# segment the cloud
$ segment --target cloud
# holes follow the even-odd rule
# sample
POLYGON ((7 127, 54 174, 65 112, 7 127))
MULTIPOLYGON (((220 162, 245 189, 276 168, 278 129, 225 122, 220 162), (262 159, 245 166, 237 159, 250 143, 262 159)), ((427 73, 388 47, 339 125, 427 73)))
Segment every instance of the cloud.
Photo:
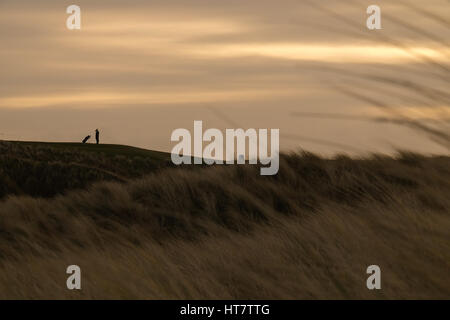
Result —
MULTIPOLYGON (((132 106, 141 106, 133 111, 136 119, 142 118, 143 108, 159 108, 163 105, 188 109, 194 105, 211 104, 225 108, 231 108, 238 105, 251 108, 265 107, 264 118, 274 120, 293 106, 330 112, 338 109, 355 110, 362 107, 360 102, 345 98, 326 87, 330 82, 353 81, 352 85, 370 87, 374 94, 381 94, 383 84, 370 84, 364 76, 349 78, 345 71, 387 74, 392 77, 402 77, 437 88, 442 87, 442 82, 431 73, 439 74, 439 65, 448 65, 450 53, 446 44, 450 41, 449 30, 431 15, 424 15, 393 2, 382 4, 383 13, 414 23, 443 39, 440 45, 388 18, 383 20, 383 30, 378 33, 369 32, 365 27, 365 9, 370 1, 362 1, 357 5, 341 1, 316 1, 314 6, 308 5, 308 1, 286 0, 281 3, 271 0, 232 0, 222 1, 200 0, 145 0, 118 1, 80 0, 76 2, 82 8, 82 31, 68 31, 65 26, 65 3, 60 1, 2 0, 0 4, 0 29, 9 31, 0 33, 2 69, 0 76, 0 112, 14 108, 32 108, 38 110, 48 108, 95 110, 120 109, 128 110, 132 106), (331 66, 340 66, 344 72, 323 72, 331 66), (436 62, 432 66, 426 60, 436 62)), ((427 1, 427 10, 442 17, 449 3, 439 0, 427 1)), ((49 119, 36 135, 47 136, 44 130, 52 130, 52 123, 58 122, 62 113, 48 112, 49 119)), ((402 99, 404 107, 417 108, 423 104, 402 99)), ((121 136, 120 127, 111 126, 111 138, 121 136)), ((399 99, 384 95, 393 104, 398 105, 399 99)), ((442 106, 441 101, 427 101, 430 106, 442 106)), ((161 122, 171 127, 170 116, 161 122)), ((25 117, 19 126, 26 126, 30 120, 25 117)), ((420 0, 413 0, 413 4, 420 4, 420 0)), ((411 92, 413 98, 418 92, 411 92)), ((328 123, 331 127, 340 125, 328 123)))

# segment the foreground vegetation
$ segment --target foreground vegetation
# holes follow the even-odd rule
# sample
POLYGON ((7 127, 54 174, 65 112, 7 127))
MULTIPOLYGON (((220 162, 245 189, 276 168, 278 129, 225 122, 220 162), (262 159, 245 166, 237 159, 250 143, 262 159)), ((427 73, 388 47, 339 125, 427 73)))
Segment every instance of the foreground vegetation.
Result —
MULTIPOLYGON (((272 177, 260 176, 258 168, 251 166, 219 166, 207 168, 161 168, 146 175, 126 182, 114 181, 95 182, 87 185, 85 190, 75 190, 47 199, 21 195, 8 195, 0 203, 0 298, 107 298, 139 298, 143 299, 176 298, 270 299, 275 298, 301 299, 390 298, 450 298, 450 211, 450 157, 427 157, 404 153, 395 158, 376 156, 360 160, 343 157, 327 160, 305 153, 282 155, 279 174, 272 177), (66 287, 66 266, 78 264, 82 270, 82 291, 69 291, 66 287), (382 272, 382 290, 366 289, 366 267, 373 264, 379 265, 382 272)), ((134 158, 125 157, 123 163, 109 160, 107 155, 91 155, 106 169, 125 176, 134 158)), ((50 158, 54 161, 74 158, 73 150, 51 148, 42 154, 27 146, 35 161, 50 158)))

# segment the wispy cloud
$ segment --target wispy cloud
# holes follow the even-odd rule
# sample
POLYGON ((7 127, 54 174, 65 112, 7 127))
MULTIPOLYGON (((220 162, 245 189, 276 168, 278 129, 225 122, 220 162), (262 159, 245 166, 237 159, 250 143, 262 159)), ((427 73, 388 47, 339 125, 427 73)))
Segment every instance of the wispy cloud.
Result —
MULTIPOLYGON (((415 118, 439 118, 448 107, 448 80, 450 32, 448 26, 448 1, 430 0, 424 13, 420 9, 422 2, 417 0, 382 3, 383 30, 371 32, 365 28, 365 9, 370 1, 309 1, 287 0, 281 4, 273 0, 225 1, 191 0, 117 1, 80 0, 77 4, 82 7, 82 31, 70 31, 65 28, 65 6, 59 1, 3 0, 0 4, 0 28, 8 31, 0 33, 2 69, 0 76, 0 112, 11 109, 38 110, 43 108, 92 110, 129 108, 138 105, 145 109, 167 105, 185 108, 189 105, 211 104, 228 109, 238 106, 265 111, 257 117, 266 123, 270 120, 303 138, 308 122, 290 118, 292 109, 302 112, 320 111, 332 113, 338 110, 352 113, 372 115, 374 105, 331 90, 329 84, 340 83, 384 97, 388 104, 415 118)), ((312 141, 326 140, 326 135, 339 132, 339 139, 347 139, 349 145, 356 135, 340 123, 327 122, 329 133, 314 131, 312 141)), ((40 130, 48 130, 58 120, 50 115, 40 130)), ((376 130, 366 125, 364 135, 377 136, 376 130)), ((167 117, 160 120, 170 128, 171 120, 167 117)), ((285 146, 295 147, 293 136, 285 146)), ((120 135, 119 127, 114 129, 112 137, 120 135)), ((143 114, 135 111, 136 122, 143 114)), ((241 125, 252 125, 251 119, 241 125)), ((32 119, 23 119, 23 126, 32 119)))

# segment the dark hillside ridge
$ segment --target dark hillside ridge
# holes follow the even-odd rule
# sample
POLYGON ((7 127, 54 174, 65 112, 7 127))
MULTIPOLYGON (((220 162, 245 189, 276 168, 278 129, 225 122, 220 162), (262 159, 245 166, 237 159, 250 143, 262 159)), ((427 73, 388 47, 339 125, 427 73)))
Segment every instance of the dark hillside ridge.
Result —
POLYGON ((0 141, 0 198, 10 195, 26 195, 42 197, 50 197, 64 193, 68 190, 84 188, 97 181, 117 181, 124 182, 153 172, 157 170, 171 165, 169 153, 160 152, 122 145, 103 144, 61 143, 38 142, 0 141))

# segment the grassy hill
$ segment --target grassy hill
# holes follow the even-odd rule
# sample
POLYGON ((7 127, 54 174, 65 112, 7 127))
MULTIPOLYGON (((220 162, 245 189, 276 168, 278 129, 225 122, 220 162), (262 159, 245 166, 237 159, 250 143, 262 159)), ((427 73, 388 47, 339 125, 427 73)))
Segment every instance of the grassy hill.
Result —
POLYGON ((353 159, 343 156, 325 159, 306 153, 281 155, 279 175, 260 177, 258 167, 245 165, 190 168, 173 168, 165 165, 164 154, 160 158, 122 146, 104 146, 109 152, 93 152, 96 146, 39 144, 2 142, 2 174, 21 187, 21 179, 32 176, 38 181, 36 185, 51 186, 44 178, 66 188, 64 194, 46 198, 32 197, 26 188, 0 201, 0 298, 116 299, 121 298, 152 299, 156 298, 289 299, 374 299, 399 298, 403 299, 450 298, 450 210, 450 157, 428 157, 407 153, 394 157, 374 156, 364 159, 353 159), (66 287, 66 267, 73 263, 82 268, 82 291, 69 291, 66 287), (382 290, 368 290, 366 268, 373 264, 380 266, 382 274, 382 290), (86 164, 96 166, 91 180, 82 175, 80 168, 86 164), (101 169, 126 177, 126 181, 106 175, 101 169))
POLYGON ((68 190, 84 188, 96 181, 126 181, 152 172, 163 167, 170 165, 170 154, 121 145, 68 143, 31 142, 9 141, 0 141, 0 198, 9 194, 38 196, 49 197, 64 193, 68 190))
POLYGON ((24 141, 7 141, 7 142, 19 145, 23 145, 41 148, 51 148, 66 151, 69 149, 76 150, 76 152, 90 152, 101 153, 107 156, 114 156, 121 155, 131 157, 135 157, 137 156, 152 159, 157 162, 161 161, 170 160, 170 154, 163 152, 144 149, 125 145, 107 144, 100 144, 86 143, 86 144, 70 142, 46 142, 24 141))

